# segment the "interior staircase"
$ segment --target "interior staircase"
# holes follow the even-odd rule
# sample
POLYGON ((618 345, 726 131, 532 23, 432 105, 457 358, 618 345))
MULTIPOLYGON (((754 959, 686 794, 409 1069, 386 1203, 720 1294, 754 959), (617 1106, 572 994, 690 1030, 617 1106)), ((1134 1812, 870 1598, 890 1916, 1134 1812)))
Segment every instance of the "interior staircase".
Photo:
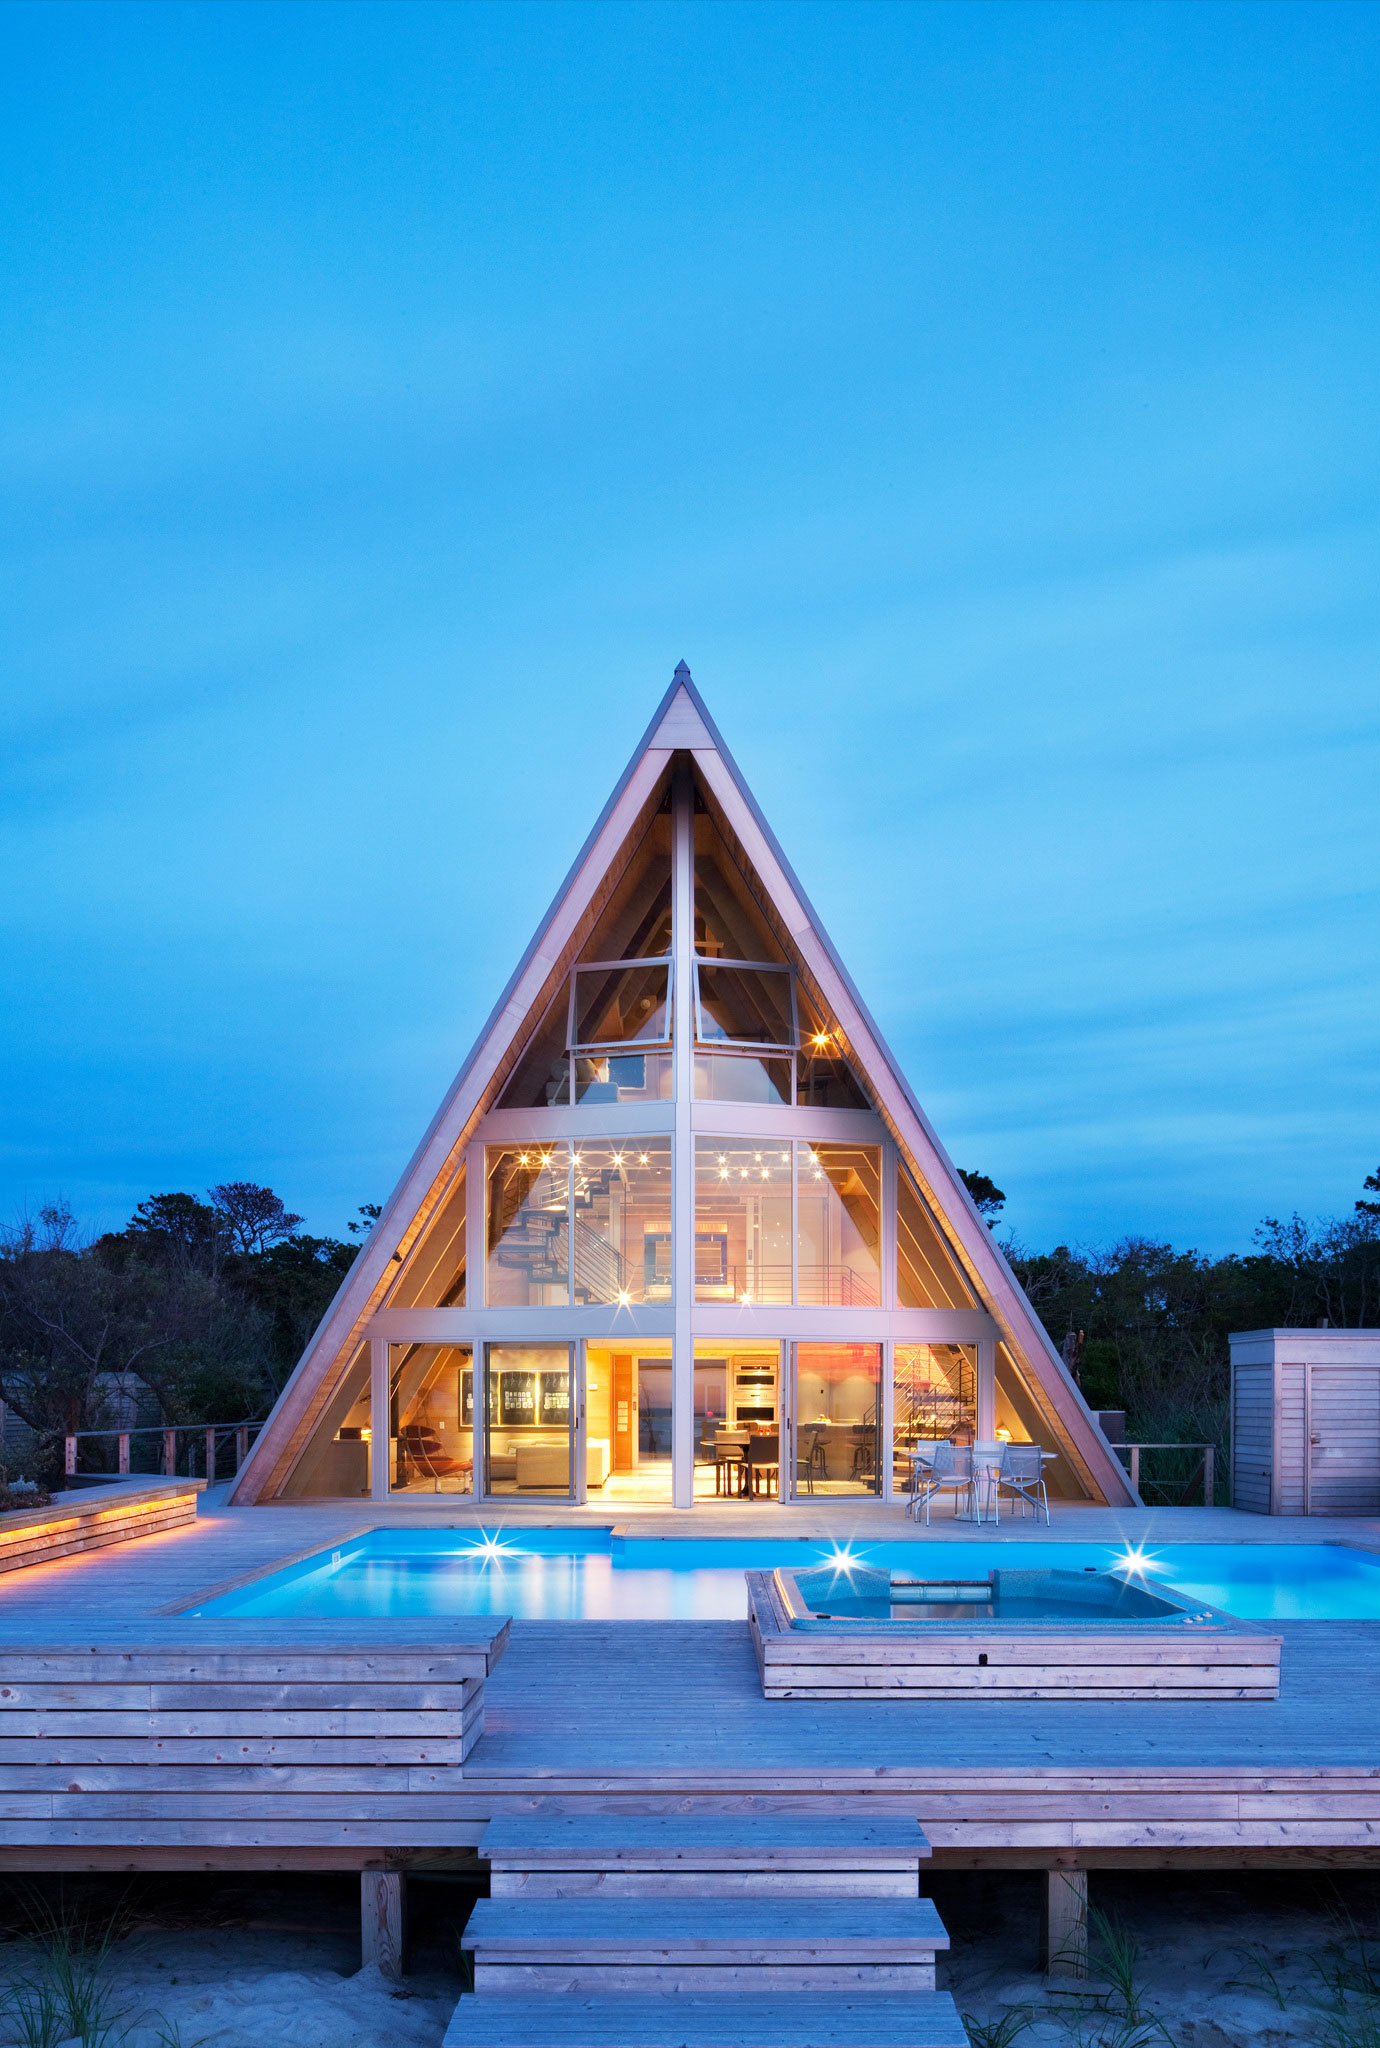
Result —
POLYGON ((949 1942, 932 1902, 919 1896, 919 1870, 930 1848, 918 1824, 904 1820, 800 1813, 691 1811, 676 1813, 536 1813, 493 1820, 479 1844, 491 1872, 491 1897, 476 1904, 461 1940, 474 1965, 474 1992, 461 1997, 445 2037, 445 2048, 757 2048, 966 2048, 966 2035, 949 1995, 935 1990, 935 1955, 949 1942))

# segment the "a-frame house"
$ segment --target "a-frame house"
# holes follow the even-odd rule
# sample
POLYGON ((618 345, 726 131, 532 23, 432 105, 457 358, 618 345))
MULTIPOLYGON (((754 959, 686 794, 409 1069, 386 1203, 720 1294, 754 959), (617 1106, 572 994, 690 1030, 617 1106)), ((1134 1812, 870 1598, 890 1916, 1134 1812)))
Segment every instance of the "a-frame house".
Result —
POLYGON ((1052 1495, 1133 1504, 1129 1483, 904 1079, 743 780, 682 663, 623 776, 255 1445, 232 1496, 239 1503, 305 1496, 436 1494, 696 1507, 777 1490, 782 1500, 902 1495, 918 1443, 1003 1438, 1045 1446, 1052 1495))

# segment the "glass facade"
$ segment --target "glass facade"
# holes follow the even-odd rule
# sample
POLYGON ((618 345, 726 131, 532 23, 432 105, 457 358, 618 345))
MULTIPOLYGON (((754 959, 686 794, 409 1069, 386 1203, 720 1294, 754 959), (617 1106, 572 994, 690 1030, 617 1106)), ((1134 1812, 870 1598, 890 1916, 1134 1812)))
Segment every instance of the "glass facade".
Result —
POLYGON ((797 1146, 797 1177, 798 1301, 805 1306, 881 1306, 881 1147, 816 1143, 797 1146))
POLYGON ((795 1494, 875 1494, 881 1491, 881 1386, 882 1348, 880 1344, 800 1343, 793 1346, 795 1494))
POLYGON ((281 1489, 283 1497, 354 1497, 370 1493, 372 1444, 370 1362, 368 1344, 359 1346, 300 1457, 281 1489))
POLYGON ((465 1173, 462 1168, 451 1191, 446 1195, 403 1265, 402 1272, 386 1298, 389 1307, 458 1307, 466 1304, 466 1196, 465 1173))
POLYGON ((903 1308, 947 1307, 967 1309, 979 1306, 978 1299, 941 1227, 902 1164, 898 1174, 897 1205, 897 1299, 903 1308))
POLYGON ((570 1149, 562 1143, 490 1147, 486 1152, 486 1234, 485 1301, 490 1306, 568 1306, 570 1298, 570 1149))
POLYGON ((574 1470, 575 1412, 572 1399, 573 1347, 568 1344, 491 1344, 485 1347, 485 1467, 488 1493, 494 1495, 571 1496, 574 1470))
POLYGON ((671 1301, 672 1147, 668 1137, 597 1143, 585 1140, 572 1149, 574 1232, 572 1240, 574 1296, 577 1303, 616 1305, 671 1301))
POLYGON ((390 1492, 468 1494, 474 1490, 474 1394, 471 1346, 417 1344, 390 1346, 390 1492))
POLYGON ((695 1300, 702 1302, 732 1302, 743 1306, 792 1301, 792 1146, 699 1139, 695 1149, 695 1300))
MULTIPOLYGON (((450 1174, 380 1295, 375 1331, 388 1348, 388 1417, 372 1414, 367 1346, 356 1351, 284 1491, 325 1496, 403 1493, 663 1501, 906 1493, 918 1446, 994 1432, 1010 1441, 1058 1441, 1041 1384, 992 1336, 969 1342, 981 1304, 971 1259, 888 1132, 820 987, 820 957, 796 945, 708 791, 685 800, 689 772, 681 760, 647 802, 599 899, 588 907, 531 1008, 535 1024, 499 1068, 470 1128, 466 1168, 450 1174), (693 1201, 691 1360, 674 1350, 687 1328, 674 1314, 677 1164, 693 1201), (674 931, 675 864, 692 844, 693 935, 674 931), (677 1063, 690 1075, 691 1104, 674 1102, 677 1063), (910 1341, 914 1329, 956 1331, 955 1341, 910 1341)), ((1051 1491, 1081 1491, 1076 1471, 1052 1466, 1051 1491)))
POLYGON ((937 1442, 972 1443, 977 1433, 977 1346, 957 1344, 896 1343, 893 1350, 893 1490, 899 1494, 913 1489, 915 1469, 914 1454, 920 1446, 937 1442))

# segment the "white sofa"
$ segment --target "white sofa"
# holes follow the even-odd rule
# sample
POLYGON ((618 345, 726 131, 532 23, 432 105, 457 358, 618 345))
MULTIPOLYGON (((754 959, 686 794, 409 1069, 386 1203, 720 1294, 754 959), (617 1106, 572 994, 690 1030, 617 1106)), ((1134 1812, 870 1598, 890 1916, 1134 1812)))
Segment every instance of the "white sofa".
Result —
MULTIPOLYGON (((569 1457, 567 1444, 562 1441, 545 1443, 518 1443, 515 1456, 517 1488, 551 1492, 565 1492, 569 1484, 569 1457)), ((608 1478, 611 1467, 611 1447, 607 1439, 590 1439, 586 1446, 586 1485, 590 1490, 602 1487, 608 1478)))

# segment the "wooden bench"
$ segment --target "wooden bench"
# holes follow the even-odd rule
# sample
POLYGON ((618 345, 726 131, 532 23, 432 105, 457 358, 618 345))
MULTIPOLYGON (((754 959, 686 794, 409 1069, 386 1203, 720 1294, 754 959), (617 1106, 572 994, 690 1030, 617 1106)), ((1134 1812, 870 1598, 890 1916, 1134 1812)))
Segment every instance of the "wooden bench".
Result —
POLYGON ((204 1479, 182 1479, 101 1485, 57 1494, 48 1506, 6 1512, 0 1516, 0 1572, 7 1572, 173 1529, 196 1521, 197 1495, 204 1490, 204 1479))

